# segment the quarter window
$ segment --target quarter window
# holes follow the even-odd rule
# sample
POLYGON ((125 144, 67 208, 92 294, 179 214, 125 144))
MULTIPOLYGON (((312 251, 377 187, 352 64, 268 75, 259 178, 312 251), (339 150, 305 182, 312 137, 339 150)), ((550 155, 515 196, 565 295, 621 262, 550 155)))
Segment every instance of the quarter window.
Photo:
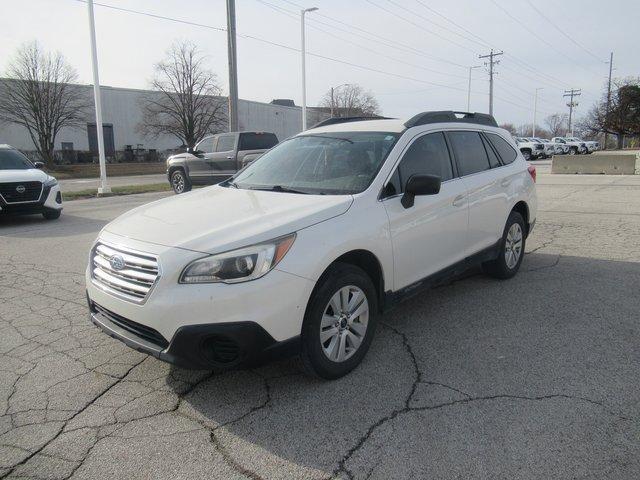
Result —
POLYGON ((500 166, 500 162, 496 154, 488 142, 484 137, 483 141, 485 148, 489 161, 491 168, 495 168, 500 166))
POLYGON ((461 176, 469 175, 487 170, 490 168, 488 157, 480 136, 478 132, 466 131, 448 132, 448 134, 452 144, 460 172, 461 176))
POLYGON ((230 151, 234 149, 235 141, 235 136, 230 135, 219 136, 216 152, 223 152, 230 151))
POLYGON ((440 177, 442 181, 450 180, 453 176, 451 161, 446 142, 443 133, 434 133, 422 136, 413 142, 403 157, 398 168, 400 185, 404 185, 411 176, 415 174, 422 174, 435 175, 440 177))
POLYGON ((513 163, 517 157, 517 153, 513 147, 506 141, 500 136, 495 134, 487 133, 487 137, 491 143, 495 148, 502 161, 505 165, 513 163))

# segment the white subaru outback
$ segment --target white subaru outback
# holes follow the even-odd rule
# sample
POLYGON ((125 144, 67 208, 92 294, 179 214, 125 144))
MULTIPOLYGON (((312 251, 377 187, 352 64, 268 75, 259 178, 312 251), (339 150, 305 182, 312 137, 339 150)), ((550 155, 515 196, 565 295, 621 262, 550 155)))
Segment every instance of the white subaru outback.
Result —
POLYGON ((86 281, 91 320, 110 335, 139 350, 187 368, 221 369, 250 364, 291 351, 298 353, 308 372, 329 379, 345 375, 362 361, 374 336, 378 316, 398 301, 478 263, 487 274, 504 280, 515 275, 522 263, 526 240, 536 220, 535 169, 527 164, 507 131, 498 128, 493 117, 476 113, 444 112, 424 112, 405 122, 393 119, 331 119, 283 142, 224 183, 138 207, 105 226, 91 251, 86 281))

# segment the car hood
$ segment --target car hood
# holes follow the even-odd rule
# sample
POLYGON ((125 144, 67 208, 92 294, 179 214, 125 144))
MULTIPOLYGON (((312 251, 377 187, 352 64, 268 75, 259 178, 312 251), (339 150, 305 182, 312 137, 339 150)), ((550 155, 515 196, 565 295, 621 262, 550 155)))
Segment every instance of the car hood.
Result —
POLYGON ((31 169, 1 170, 0 168, 0 182, 23 182, 34 181, 45 182, 49 177, 46 173, 41 170, 37 169, 31 169))
POLYGON ((119 217, 105 227, 106 232, 140 241, 206 253, 216 253, 269 240, 307 227, 345 213, 353 201, 352 195, 309 195, 239 189, 213 186, 157 201, 134 209, 119 217))

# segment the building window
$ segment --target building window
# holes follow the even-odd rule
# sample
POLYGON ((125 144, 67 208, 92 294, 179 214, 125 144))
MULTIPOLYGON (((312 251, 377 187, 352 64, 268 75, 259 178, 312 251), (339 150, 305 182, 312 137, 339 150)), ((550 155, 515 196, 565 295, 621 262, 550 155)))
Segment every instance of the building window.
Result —
MULTIPOLYGON (((103 124, 103 135, 104 139, 105 155, 112 157, 115 153, 113 124, 103 124)), ((92 153, 97 154, 98 150, 97 131, 96 124, 89 123, 87 126, 89 149, 92 153)))

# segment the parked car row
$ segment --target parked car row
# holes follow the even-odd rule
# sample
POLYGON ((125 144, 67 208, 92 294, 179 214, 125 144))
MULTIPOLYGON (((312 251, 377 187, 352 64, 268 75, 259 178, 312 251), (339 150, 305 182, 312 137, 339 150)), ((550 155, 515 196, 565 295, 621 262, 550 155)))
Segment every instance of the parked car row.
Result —
POLYGON ((548 158, 554 155, 566 155, 589 154, 600 149, 600 144, 596 141, 586 141, 573 137, 554 137, 549 140, 536 137, 514 137, 515 141, 526 160, 531 160, 543 158, 548 158))

